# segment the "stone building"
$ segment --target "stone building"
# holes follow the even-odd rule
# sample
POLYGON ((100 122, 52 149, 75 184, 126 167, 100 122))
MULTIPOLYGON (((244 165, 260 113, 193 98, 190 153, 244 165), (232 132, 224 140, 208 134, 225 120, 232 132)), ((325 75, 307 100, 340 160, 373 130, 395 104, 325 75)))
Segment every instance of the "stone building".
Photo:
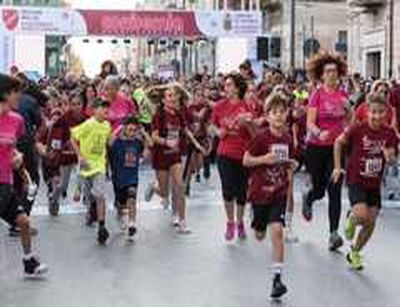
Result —
POLYGON ((397 32, 400 26, 400 0, 348 0, 349 57, 349 62, 353 71, 357 71, 368 77, 385 78, 400 78, 400 37, 397 32))

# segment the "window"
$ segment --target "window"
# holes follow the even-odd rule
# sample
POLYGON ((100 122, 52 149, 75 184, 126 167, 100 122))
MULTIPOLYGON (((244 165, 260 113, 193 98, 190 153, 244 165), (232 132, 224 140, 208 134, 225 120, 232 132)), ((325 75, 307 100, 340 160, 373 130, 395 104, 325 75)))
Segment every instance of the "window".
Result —
POLYGON ((346 30, 342 30, 338 31, 338 42, 342 44, 347 44, 347 38, 348 34, 346 30))

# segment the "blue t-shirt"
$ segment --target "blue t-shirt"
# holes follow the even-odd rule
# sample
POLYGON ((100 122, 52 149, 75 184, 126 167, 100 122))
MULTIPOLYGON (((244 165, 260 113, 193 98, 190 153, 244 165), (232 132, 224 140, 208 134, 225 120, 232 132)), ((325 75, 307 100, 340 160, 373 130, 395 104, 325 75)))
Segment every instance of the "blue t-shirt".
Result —
POLYGON ((114 143, 111 148, 112 167, 114 182, 117 188, 122 188, 138 184, 138 180, 139 162, 141 156, 144 148, 143 143, 141 139, 137 138, 130 140, 118 138, 114 143))

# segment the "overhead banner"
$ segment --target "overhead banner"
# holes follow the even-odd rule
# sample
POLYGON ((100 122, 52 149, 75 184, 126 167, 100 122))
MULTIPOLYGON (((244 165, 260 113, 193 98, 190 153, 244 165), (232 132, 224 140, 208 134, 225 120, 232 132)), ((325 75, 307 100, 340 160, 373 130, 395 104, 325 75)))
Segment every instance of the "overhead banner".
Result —
POLYGON ((253 11, 127 11, 105 10, 77 10, 58 8, 4 7, 0 6, 1 12, 0 30, 17 34, 37 34, 70 35, 78 36, 83 35, 147 37, 253 37, 261 35, 262 23, 261 13, 253 11))

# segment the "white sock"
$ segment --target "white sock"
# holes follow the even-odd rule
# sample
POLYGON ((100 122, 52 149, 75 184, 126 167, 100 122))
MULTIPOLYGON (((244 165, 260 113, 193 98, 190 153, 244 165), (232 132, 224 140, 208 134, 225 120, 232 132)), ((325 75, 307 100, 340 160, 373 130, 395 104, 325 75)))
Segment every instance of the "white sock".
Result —
POLYGON ((280 275, 282 275, 283 268, 284 264, 279 262, 274 262, 272 265, 272 270, 273 276, 280 275))
POLYGON ((31 252, 27 254, 26 253, 23 257, 23 260, 27 260, 31 259, 34 255, 34 254, 35 253, 31 252))
POLYGON ((129 229, 131 227, 135 227, 135 221, 131 220, 129 220, 128 225, 129 229))

